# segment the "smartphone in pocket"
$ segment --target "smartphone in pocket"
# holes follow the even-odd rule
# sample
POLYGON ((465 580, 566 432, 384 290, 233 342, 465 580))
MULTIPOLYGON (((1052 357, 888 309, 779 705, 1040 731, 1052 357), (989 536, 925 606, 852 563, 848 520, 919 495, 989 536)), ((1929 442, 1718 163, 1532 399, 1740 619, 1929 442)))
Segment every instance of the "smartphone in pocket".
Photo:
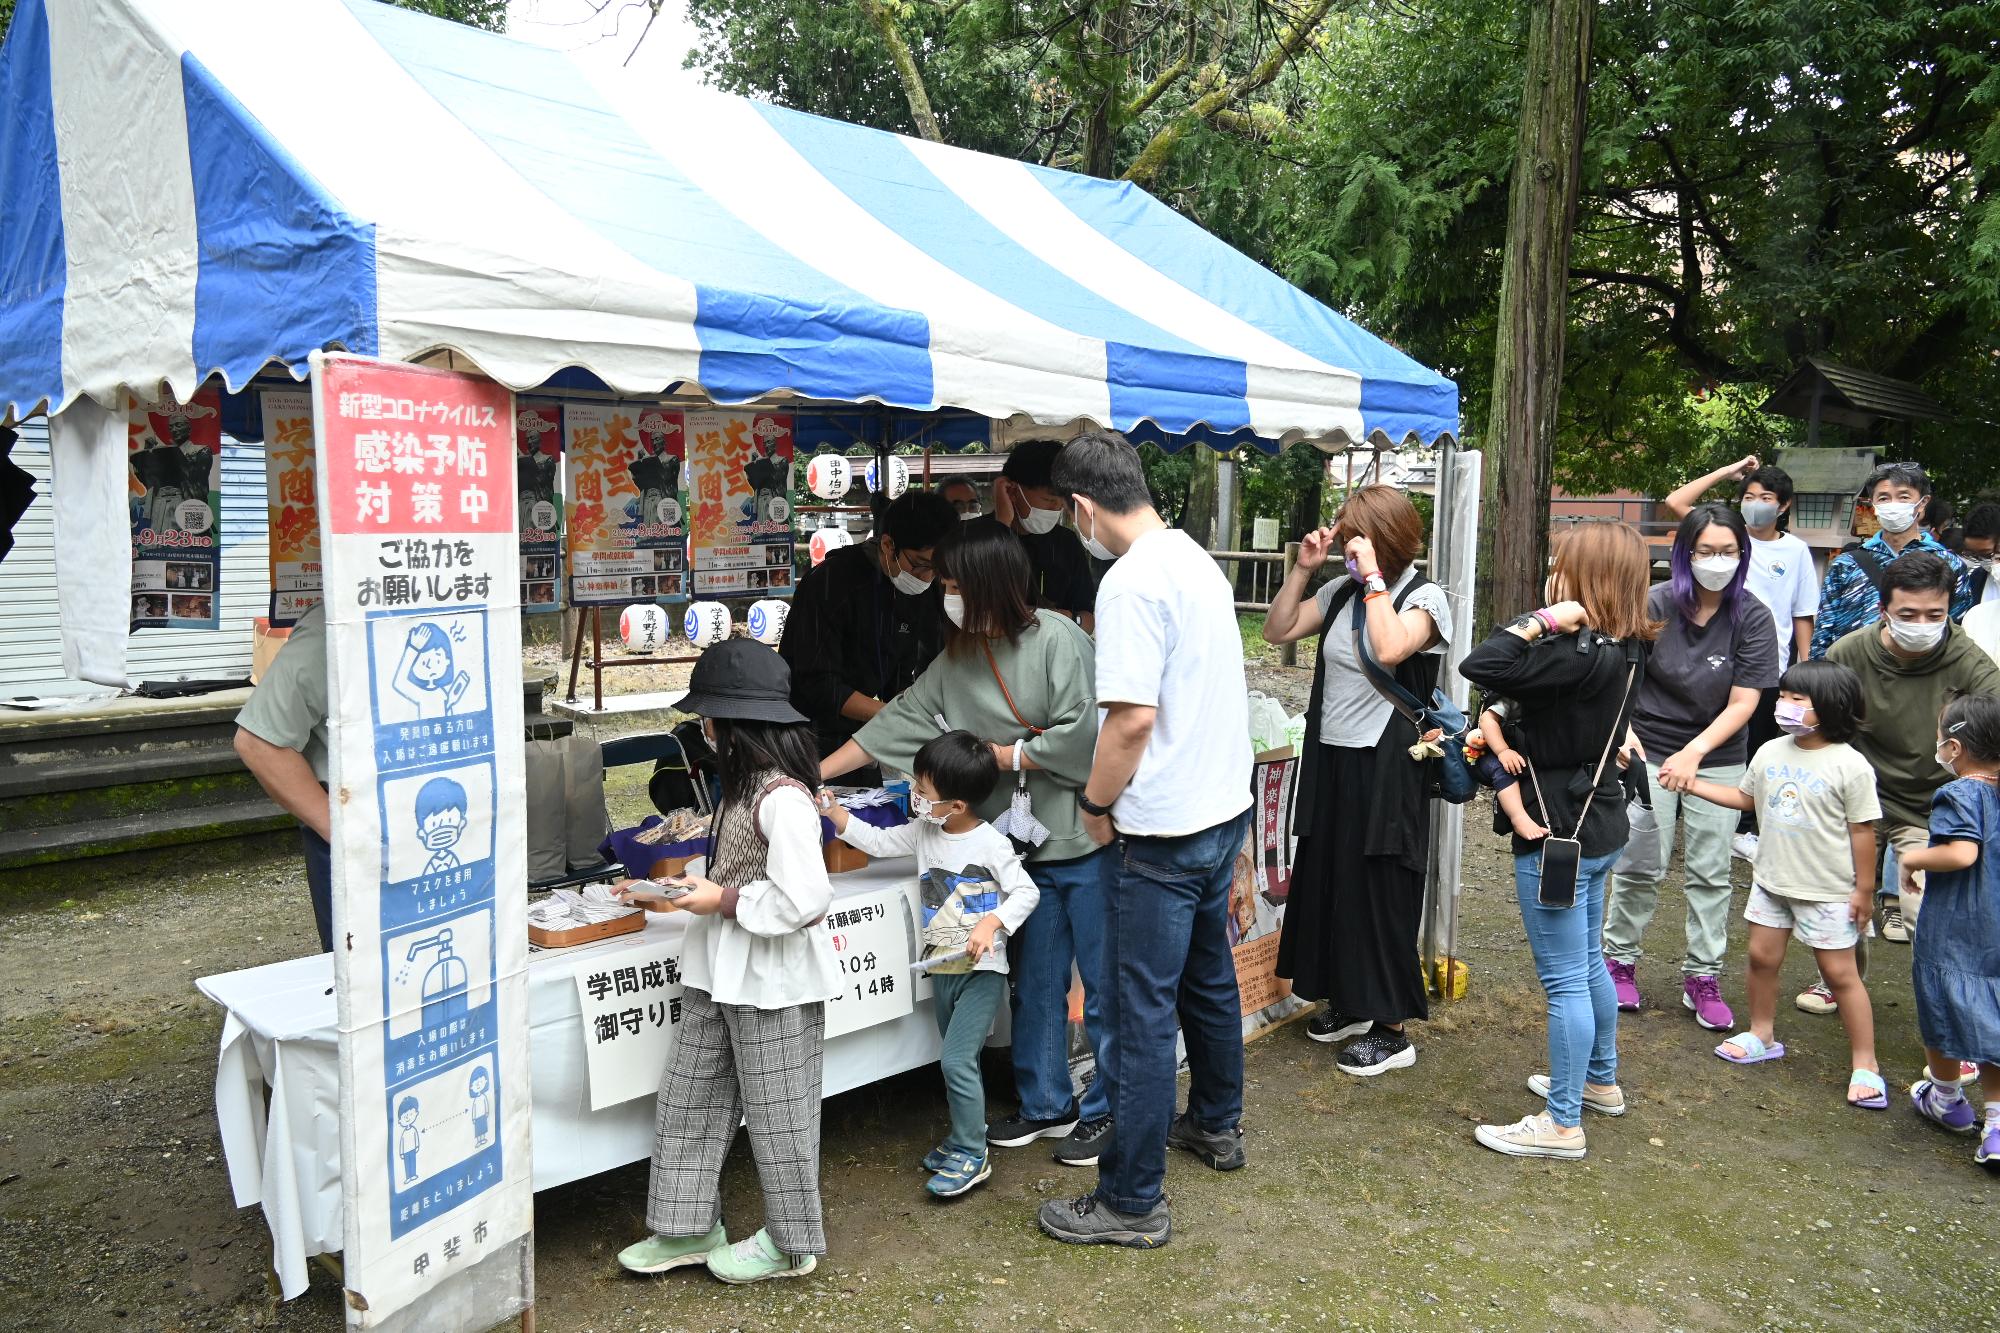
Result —
POLYGON ((1564 908, 1574 906, 1577 880, 1581 858, 1580 840, 1550 836, 1543 841, 1541 849, 1541 872, 1538 901, 1542 906, 1564 908))

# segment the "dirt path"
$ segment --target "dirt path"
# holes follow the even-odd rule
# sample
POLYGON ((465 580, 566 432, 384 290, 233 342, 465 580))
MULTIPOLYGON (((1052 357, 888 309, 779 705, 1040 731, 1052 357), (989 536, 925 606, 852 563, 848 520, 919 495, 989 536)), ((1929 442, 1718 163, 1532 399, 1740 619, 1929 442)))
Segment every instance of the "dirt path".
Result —
MULTIPOLYGON (((1904 949, 1880 945, 1873 980, 1893 1109, 1872 1115, 1844 1107, 1845 1048, 1836 1021, 1782 1011, 1785 1063, 1746 1071, 1722 1065, 1672 995, 1681 913, 1677 891, 1665 892, 1640 978, 1653 1005, 1620 1029, 1631 1115, 1589 1122, 1592 1156, 1580 1164, 1521 1163, 1475 1148, 1471 1125, 1532 1110, 1522 1079, 1545 1066, 1542 1012, 1498 838, 1474 834, 1462 919, 1473 995, 1415 1030, 1423 1054, 1415 1070, 1369 1081, 1346 1078, 1296 1024, 1252 1044, 1248 1061, 1248 1170, 1221 1177, 1178 1155, 1169 1174, 1178 1232, 1164 1253, 1078 1251, 1042 1240, 1031 1219, 1038 1202, 1088 1189, 1092 1174, 1061 1169, 1035 1148, 1001 1152, 992 1184, 953 1206, 931 1203, 912 1164, 935 1139, 944 1108, 934 1071, 918 1071, 827 1104, 823 1171, 833 1254, 818 1278, 774 1288, 731 1290, 687 1272, 650 1282, 623 1278, 612 1255, 642 1232, 643 1165, 539 1195, 537 1281, 545 1330, 1452 1328, 1502 1330, 1594 1325, 1635 1329, 1992 1327, 2000 1286, 1992 1268, 1994 1183, 1970 1165, 1971 1144, 1915 1120, 1902 1091, 1919 1066, 1904 949)), ((103 888, 77 903, 0 908, 0 1329, 337 1329, 338 1290, 323 1273, 303 1299, 273 1307, 264 1287, 270 1244, 258 1211, 234 1211, 213 1123, 212 1080, 220 1017, 191 987, 195 977, 293 956, 309 946, 312 923, 295 861, 208 870, 193 856, 187 865, 103 888)), ((741 1145, 727 1175, 728 1220, 747 1230, 759 1212, 741 1145)), ((1785 993, 1808 979, 1809 961, 1793 957, 1785 993)), ((1741 1001, 1740 966, 1724 982, 1731 1002, 1741 1001)), ((994 1070, 993 1103, 1005 1109, 1004 1074, 994 1070)))

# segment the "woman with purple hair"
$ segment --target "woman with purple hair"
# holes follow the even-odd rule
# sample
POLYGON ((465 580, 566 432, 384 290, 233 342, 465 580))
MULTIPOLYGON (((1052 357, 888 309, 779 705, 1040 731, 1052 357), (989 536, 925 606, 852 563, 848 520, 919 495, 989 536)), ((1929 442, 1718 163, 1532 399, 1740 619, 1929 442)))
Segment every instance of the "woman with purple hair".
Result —
MULTIPOLYGON (((1655 643, 1633 715, 1630 750, 1645 761, 1662 842, 1661 865, 1670 859, 1677 824, 1684 825, 1686 948, 1682 963, 1682 1003, 1705 1029, 1728 1031, 1734 1016, 1721 996, 1718 975, 1728 936, 1731 844, 1737 813, 1687 793, 1695 778, 1733 787, 1743 775, 1747 758, 1746 726, 1764 690, 1777 683, 1778 653, 1773 619, 1747 590, 1749 536, 1739 512, 1723 504, 1703 504, 1689 511, 1676 531, 1671 557, 1672 580, 1651 589, 1649 614, 1667 626, 1655 643)), ((1656 910, 1659 880, 1613 875, 1602 944, 1621 1010, 1641 1007, 1635 973, 1642 938, 1656 910)))

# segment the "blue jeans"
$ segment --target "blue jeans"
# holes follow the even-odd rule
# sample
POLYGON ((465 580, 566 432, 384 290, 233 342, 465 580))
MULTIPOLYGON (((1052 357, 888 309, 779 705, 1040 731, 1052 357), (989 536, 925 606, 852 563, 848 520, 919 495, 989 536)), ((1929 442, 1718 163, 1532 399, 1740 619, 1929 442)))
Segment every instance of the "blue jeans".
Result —
POLYGON ((1203 1130, 1228 1131, 1241 1119, 1243 1089, 1243 1049, 1240 1000, 1226 928, 1233 868, 1244 839, 1245 817, 1240 815, 1207 830, 1174 838, 1125 837, 1104 862, 1107 977, 1104 1013, 1116 1129, 1101 1162, 1097 1197, 1121 1213, 1145 1213, 1162 1201, 1168 1133, 1176 1108, 1176 1019, 1185 1043, 1191 1078, 1188 1111, 1203 1130))
POLYGON ((1084 985, 1085 1031, 1097 1057, 1097 1074, 1081 1101, 1080 1116, 1089 1120, 1110 1114, 1110 1092, 1103 1022, 1105 913, 1103 871, 1114 855, 1109 848, 1085 856, 1060 862, 1030 863, 1025 867, 1041 893, 1036 909, 1009 942, 1009 960, 1014 979, 1012 1002, 1012 1058, 1023 1117, 1040 1120, 1063 1119, 1074 1103, 1068 1056, 1068 1000, 1073 960, 1084 985))
POLYGON ((309 892, 322 952, 333 952, 333 915, 331 891, 330 844, 311 829, 302 825, 300 831, 309 892))
POLYGON ((1580 861, 1574 905, 1556 909, 1538 903, 1541 858, 1538 850, 1514 859, 1517 894, 1537 972, 1547 996, 1550 1063, 1549 1115, 1556 1124, 1572 1128, 1580 1123, 1583 1084, 1615 1085, 1617 1073, 1616 1032, 1618 1012, 1614 985, 1606 969, 1602 952, 1607 876, 1619 855, 1618 851, 1580 861))

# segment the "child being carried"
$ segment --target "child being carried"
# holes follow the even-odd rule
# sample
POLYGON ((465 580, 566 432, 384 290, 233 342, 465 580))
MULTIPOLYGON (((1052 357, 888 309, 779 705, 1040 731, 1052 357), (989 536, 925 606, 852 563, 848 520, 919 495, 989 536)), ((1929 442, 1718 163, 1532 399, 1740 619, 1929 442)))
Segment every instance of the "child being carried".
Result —
POLYGON ((1477 728, 1466 737, 1466 757, 1479 781, 1493 790, 1500 809, 1508 817, 1516 835, 1530 842, 1547 838, 1550 830, 1538 824, 1528 814, 1516 779, 1526 766, 1526 758, 1507 743, 1503 724, 1516 712, 1516 704, 1504 698, 1484 699, 1477 728))

